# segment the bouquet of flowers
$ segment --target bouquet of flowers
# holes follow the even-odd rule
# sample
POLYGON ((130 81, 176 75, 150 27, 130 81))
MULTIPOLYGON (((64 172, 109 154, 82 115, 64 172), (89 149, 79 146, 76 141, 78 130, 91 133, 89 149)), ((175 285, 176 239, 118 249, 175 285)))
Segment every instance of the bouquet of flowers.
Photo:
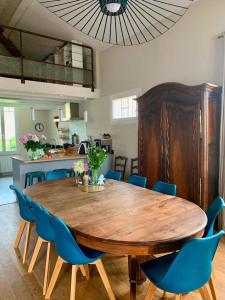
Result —
POLYGON ((88 171, 88 165, 86 162, 85 164, 83 160, 77 160, 74 164, 74 172, 81 176, 87 173, 88 171))
POLYGON ((30 150, 34 152, 35 151, 38 149, 42 149, 43 147, 40 141, 40 138, 36 135, 29 133, 28 133, 19 137, 19 142, 24 145, 25 149, 28 151, 30 150))
POLYGON ((98 173, 102 166, 107 156, 106 150, 100 147, 93 146, 88 149, 87 159, 88 157, 88 164, 90 171, 91 169, 92 177, 92 184, 97 184, 98 180, 98 173))

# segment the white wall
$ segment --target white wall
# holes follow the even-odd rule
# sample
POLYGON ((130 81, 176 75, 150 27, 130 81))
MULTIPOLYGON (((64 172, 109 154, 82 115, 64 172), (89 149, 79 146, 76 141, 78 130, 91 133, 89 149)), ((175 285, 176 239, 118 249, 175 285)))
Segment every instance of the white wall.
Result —
POLYGON ((116 154, 121 154, 126 155, 131 158, 137 156, 137 124, 119 125, 110 125, 110 119, 111 103, 110 96, 121 92, 139 88, 144 92, 154 86, 161 83, 171 81, 194 85, 209 82, 221 84, 222 80, 222 40, 218 40, 217 36, 225 30, 225 0, 200 0, 193 4, 184 17, 169 31, 159 38, 151 42, 141 46, 123 47, 112 47, 100 53, 100 86, 102 97, 100 100, 93 100, 87 107, 89 114, 88 130, 86 134, 96 136, 100 133, 107 132, 112 133, 113 139, 113 144, 116 154))
POLYGON ((25 150, 23 145, 20 144, 18 140, 21 135, 27 133, 40 134, 44 134, 47 138, 49 135, 49 117, 48 119, 49 111, 47 110, 35 110, 35 121, 31 121, 31 111, 29 106, 29 108, 21 107, 16 107, 15 110, 15 120, 16 126, 17 146, 17 153, 20 155, 24 155, 26 154, 26 150, 25 150), (45 128, 43 132, 39 133, 35 131, 35 125, 38 121, 39 122, 43 123, 45 128))

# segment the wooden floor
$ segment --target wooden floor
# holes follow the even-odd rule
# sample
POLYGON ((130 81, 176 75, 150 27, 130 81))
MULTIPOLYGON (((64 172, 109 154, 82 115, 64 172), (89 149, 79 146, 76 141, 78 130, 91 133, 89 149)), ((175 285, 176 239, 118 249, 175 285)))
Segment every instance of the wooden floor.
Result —
MULTIPOLYGON (((44 270, 44 262, 45 248, 43 248, 39 259, 32 274, 27 274, 27 265, 22 265, 21 260, 16 254, 12 246, 17 232, 19 221, 17 204, 0 205, 0 300, 36 300, 43 299, 42 293, 42 289, 44 270)), ((112 285, 113 289, 118 300, 129 300, 129 287, 127 267, 127 257, 106 256, 103 260, 105 266, 112 285)), ((95 268, 91 266, 91 277, 89 281, 85 280, 79 272, 78 276, 76 300, 101 300, 108 299, 103 285, 95 268)), ((216 258, 214 266, 216 271, 216 285, 219 300, 225 300, 225 239, 220 245, 216 258)), ((69 299, 70 289, 70 275, 71 269, 69 265, 65 265, 51 299, 60 300, 69 299)), ((31 256, 37 236, 34 231, 32 233, 27 262, 30 261, 31 256)), ((200 296, 195 292, 184 297, 185 300, 201 300, 200 296)), ((145 284, 142 289, 138 292, 138 300, 144 299, 147 285, 145 284)), ((53 250, 51 257, 51 273, 55 262, 56 257, 53 250)), ((162 292, 158 290, 155 296, 154 300, 161 300, 162 292)), ((169 295, 169 299, 175 299, 173 295, 169 295)), ((23 245, 23 240, 21 244, 23 245)))

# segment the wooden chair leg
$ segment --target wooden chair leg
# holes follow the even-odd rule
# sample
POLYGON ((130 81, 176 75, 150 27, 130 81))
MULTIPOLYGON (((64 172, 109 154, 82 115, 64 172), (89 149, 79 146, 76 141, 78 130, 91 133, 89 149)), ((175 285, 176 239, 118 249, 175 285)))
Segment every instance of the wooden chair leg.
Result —
POLYGON ((48 284, 49 267, 50 252, 51 250, 51 244, 49 241, 47 244, 47 252, 46 256, 45 271, 44 278, 43 291, 43 295, 47 294, 46 293, 47 288, 48 284))
POLYGON ((71 281, 71 285, 70 300, 75 300, 76 294, 76 277, 79 266, 77 265, 72 265, 72 270, 71 281))
POLYGON ((214 281, 212 277, 211 277, 209 281, 209 285, 212 296, 212 298, 213 300, 217 300, 218 299, 216 293, 215 286, 214 285, 214 281))
POLYGON ((30 265, 29 263, 28 273, 32 272, 34 267, 34 265, 36 261, 42 245, 44 241, 45 240, 43 240, 39 237, 38 237, 34 250, 31 260, 30 265))
POLYGON ((58 257, 53 273, 48 287, 47 290, 45 297, 45 299, 50 299, 52 292, 54 288, 59 275, 61 269, 64 262, 64 260, 60 257, 58 257))
POLYGON ((88 265, 81 265, 79 266, 81 270, 83 276, 86 277, 87 280, 91 279, 90 278, 90 274, 88 265))
POLYGON ((102 280, 108 294, 110 300, 116 300, 115 296, 113 292, 107 275, 105 269, 101 260, 102 259, 99 259, 92 264, 95 264, 102 280))
POLYGON ((24 248, 23 255, 22 263, 24 264, 26 259, 27 250, 29 245, 30 234, 31 228, 31 223, 29 222, 28 221, 26 225, 27 225, 26 233, 25 242, 24 248))
POLYGON ((24 231, 25 226, 27 222, 28 221, 22 220, 20 224, 16 239, 14 243, 14 249, 17 249, 21 240, 22 235, 24 231))
POLYGON ((182 294, 176 295, 176 298, 174 299, 178 300, 182 300, 183 296, 182 298, 182 294))
POLYGON ((209 294, 206 286, 202 287, 200 290, 199 288, 200 295, 201 293, 202 300, 210 300, 211 298, 209 294))
POLYGON ((152 300, 153 298, 154 293, 157 288, 156 287, 151 281, 149 284, 149 286, 147 292, 147 293, 144 300, 152 300))

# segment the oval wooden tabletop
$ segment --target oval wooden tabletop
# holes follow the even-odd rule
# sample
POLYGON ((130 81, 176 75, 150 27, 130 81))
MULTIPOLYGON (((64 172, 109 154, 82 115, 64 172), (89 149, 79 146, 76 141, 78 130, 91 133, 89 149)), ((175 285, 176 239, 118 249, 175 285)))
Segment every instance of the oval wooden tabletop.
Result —
POLYGON ((63 219, 75 235, 78 242, 86 246, 90 247, 110 253, 119 254, 144 255, 177 250, 187 240, 194 237, 202 235, 207 222, 207 217, 200 207, 186 200, 179 198, 159 193, 122 182, 111 180, 107 181, 104 191, 93 193, 84 192, 75 187, 73 178, 49 181, 36 184, 27 188, 24 192, 47 209, 51 213, 63 219))

